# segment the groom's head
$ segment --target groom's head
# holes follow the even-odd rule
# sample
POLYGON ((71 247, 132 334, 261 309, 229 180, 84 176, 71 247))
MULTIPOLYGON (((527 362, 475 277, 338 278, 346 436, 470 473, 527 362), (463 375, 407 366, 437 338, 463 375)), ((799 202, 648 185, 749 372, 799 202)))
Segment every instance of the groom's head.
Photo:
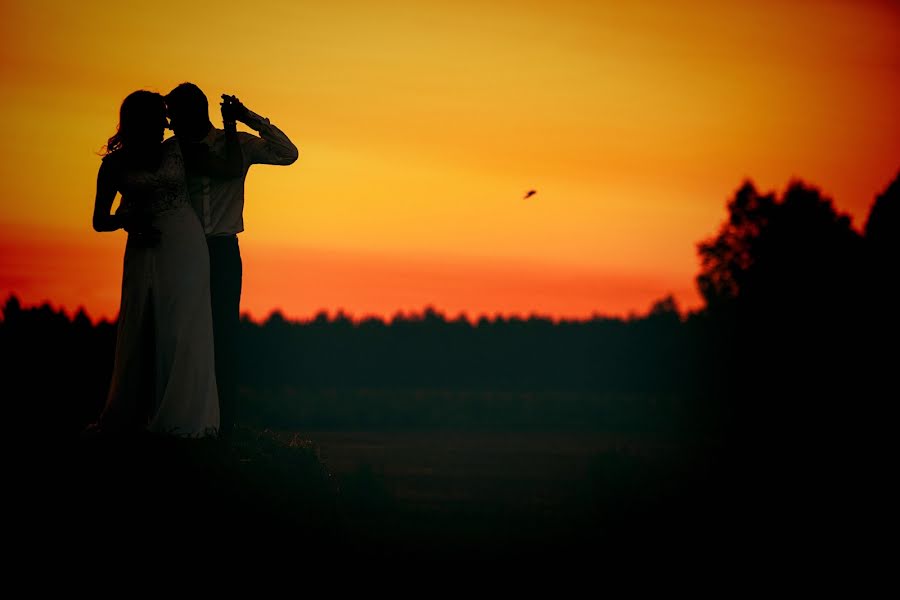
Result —
POLYGON ((194 84, 186 82, 175 87, 165 98, 172 129, 176 135, 186 137, 190 139, 198 139, 204 137, 212 126, 209 118, 207 98, 200 88, 194 84))

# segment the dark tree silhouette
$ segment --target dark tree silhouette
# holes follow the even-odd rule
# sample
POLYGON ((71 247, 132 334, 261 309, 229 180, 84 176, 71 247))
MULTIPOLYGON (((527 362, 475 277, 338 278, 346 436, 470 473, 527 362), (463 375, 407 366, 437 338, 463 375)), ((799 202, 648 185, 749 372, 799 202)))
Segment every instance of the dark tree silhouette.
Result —
MULTIPOLYGON (((865 227, 867 291, 869 298, 869 310, 864 313, 861 325, 866 331, 866 351, 861 355, 869 366, 866 376, 862 380, 864 391, 869 398, 881 397, 885 390, 896 389, 897 384, 895 355, 889 349, 895 345, 900 333, 900 314, 898 310, 897 275, 900 264, 900 170, 897 176, 876 199, 870 211, 865 227)), ((885 409, 876 403, 871 410, 875 415, 885 409)), ((885 424, 892 419, 884 419, 885 424)))
MULTIPOLYGON (((899 229, 890 223, 890 204, 898 189, 892 185, 877 203, 867 231, 877 232, 870 241, 852 228, 850 217, 835 210, 832 202, 817 189, 800 182, 793 182, 781 196, 760 193, 747 181, 728 204, 729 218, 715 237, 698 245, 702 266, 697 282, 708 305, 701 320, 700 345, 712 370, 710 379, 721 407, 738 493, 758 503, 760 519, 783 524, 783 515, 796 510, 812 530, 823 513, 805 507, 821 506, 823 512, 833 511, 863 486, 867 467, 877 463, 878 452, 869 453, 877 426, 872 421, 886 422, 877 398, 891 381, 876 373, 886 373, 888 365, 877 362, 873 333, 882 332, 895 308, 876 299, 887 291, 872 280, 887 281, 893 272, 882 262, 899 229), (790 502, 778 502, 769 494, 775 488, 790 502)), ((806 526, 797 521, 798 532, 806 526)))
POLYGON ((900 229, 900 170, 896 177, 876 199, 871 208, 864 230, 866 239, 873 249, 883 256, 896 259, 900 250, 900 239, 897 234, 900 229))
POLYGON ((850 217, 837 211, 818 189, 796 180, 780 196, 760 193, 751 182, 745 182, 728 203, 729 217, 716 236, 697 245, 702 266, 696 282, 706 302, 706 354, 716 370, 717 396, 723 402, 733 495, 754 511, 747 520, 747 536, 780 534, 789 530, 806 539, 819 534, 821 522, 843 506, 849 506, 862 483, 862 466, 873 459, 861 451, 869 433, 864 417, 870 404, 860 383, 869 367, 863 315, 882 312, 871 301, 865 240, 852 226, 850 217))
POLYGON ((697 278, 698 287, 709 309, 714 309, 738 297, 747 286, 748 273, 754 266, 757 241, 773 214, 776 201, 773 195, 760 195, 752 183, 746 180, 728 203, 729 218, 716 237, 702 242, 698 246, 701 262, 701 271, 697 278))
MULTIPOLYGON (((897 176, 877 198, 872 206, 864 229, 867 255, 869 290, 875 311, 882 319, 886 317, 891 321, 890 333, 895 335, 897 326, 896 308, 898 295, 896 282, 898 269, 900 265, 900 171, 897 176)), ((873 323, 871 327, 878 327, 878 323, 873 323)))
POLYGON ((818 189, 797 181, 791 183, 780 199, 773 194, 760 194, 749 181, 742 185, 728 205, 729 217, 717 236, 698 245, 702 266, 697 282, 711 312, 717 315, 728 334, 726 342, 731 359, 731 384, 739 384, 754 395, 796 403, 799 399, 822 403, 824 394, 845 393, 852 376, 855 349, 860 345, 854 321, 865 308, 863 237, 853 229, 850 217, 836 211, 830 199, 823 196, 818 189))
POLYGON ((858 292, 856 274, 861 263, 862 237, 852 228, 850 217, 835 210, 831 200, 822 196, 818 189, 797 181, 791 183, 780 200, 772 193, 761 195, 749 180, 741 186, 728 204, 729 218, 715 237, 698 245, 702 267, 696 281, 708 307, 714 310, 735 301, 751 311, 798 310, 820 316, 822 306, 841 307, 849 295, 858 292))

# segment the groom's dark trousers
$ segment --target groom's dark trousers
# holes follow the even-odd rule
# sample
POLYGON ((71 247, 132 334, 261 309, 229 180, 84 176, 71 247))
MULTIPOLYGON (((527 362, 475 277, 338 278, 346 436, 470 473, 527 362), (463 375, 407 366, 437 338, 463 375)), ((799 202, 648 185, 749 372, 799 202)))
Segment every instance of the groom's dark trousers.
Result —
POLYGON ((215 365, 220 411, 220 430, 222 435, 227 437, 233 432, 237 399, 238 371, 238 335, 240 323, 240 301, 242 282, 242 264, 237 236, 233 235, 207 237, 210 265, 210 286, 215 352, 215 365))

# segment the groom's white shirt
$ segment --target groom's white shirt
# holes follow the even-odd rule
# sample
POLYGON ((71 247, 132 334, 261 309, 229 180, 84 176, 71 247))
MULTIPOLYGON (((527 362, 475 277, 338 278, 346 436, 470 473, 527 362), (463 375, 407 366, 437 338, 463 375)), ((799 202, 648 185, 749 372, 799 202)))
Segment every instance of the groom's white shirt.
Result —
MULTIPOLYGON (((243 230, 244 181, 250 166, 256 164, 289 165, 296 161, 299 155, 297 148, 283 132, 260 115, 251 112, 245 124, 259 133, 259 136, 244 132, 238 132, 243 161, 242 174, 238 177, 224 179, 205 176, 188 176, 188 188, 192 206, 200 219, 207 236, 221 236, 237 234, 243 230)), ((220 154, 224 152, 225 134, 223 130, 213 127, 204 140, 212 152, 220 154)))

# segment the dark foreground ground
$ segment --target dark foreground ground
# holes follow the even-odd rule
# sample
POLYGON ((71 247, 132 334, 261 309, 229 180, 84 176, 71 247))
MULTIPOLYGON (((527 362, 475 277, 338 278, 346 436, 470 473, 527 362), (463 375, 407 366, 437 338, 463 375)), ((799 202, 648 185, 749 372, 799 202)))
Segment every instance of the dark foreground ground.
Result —
POLYGON ((334 564, 469 561, 542 565, 607 564, 624 559, 636 564, 684 562, 708 566, 719 562, 752 565, 750 560, 792 555, 794 542, 802 540, 806 552, 816 532, 827 538, 840 532, 819 519, 816 507, 790 496, 789 489, 772 480, 760 489, 760 481, 715 444, 650 435, 577 432, 306 432, 302 434, 242 429, 232 441, 171 439, 153 436, 42 440, 20 444, 6 510, 17 537, 8 543, 40 554, 65 548, 72 556, 89 547, 101 562, 113 555, 129 557, 158 547, 198 553, 221 552, 238 561, 270 556, 334 564))
POLYGON ((366 476, 377 482, 396 504, 406 510, 438 513, 518 510, 546 516, 564 514, 576 503, 585 502, 594 491, 591 485, 599 486, 605 461, 615 460, 638 469, 674 456, 684 449, 677 441, 653 434, 625 434, 590 432, 501 431, 308 431, 299 435, 315 444, 322 464, 341 481, 352 481, 366 476))
POLYGON ((608 553, 652 552, 721 543, 723 489, 717 479, 714 451, 649 437, 583 433, 341 432, 280 433, 244 429, 232 441, 171 439, 152 436, 57 440, 22 448, 21 476, 11 489, 18 529, 25 542, 51 546, 83 540, 118 549, 169 542, 226 545, 238 554, 278 549, 310 557, 341 556, 342 560, 365 559, 592 559, 608 553))

